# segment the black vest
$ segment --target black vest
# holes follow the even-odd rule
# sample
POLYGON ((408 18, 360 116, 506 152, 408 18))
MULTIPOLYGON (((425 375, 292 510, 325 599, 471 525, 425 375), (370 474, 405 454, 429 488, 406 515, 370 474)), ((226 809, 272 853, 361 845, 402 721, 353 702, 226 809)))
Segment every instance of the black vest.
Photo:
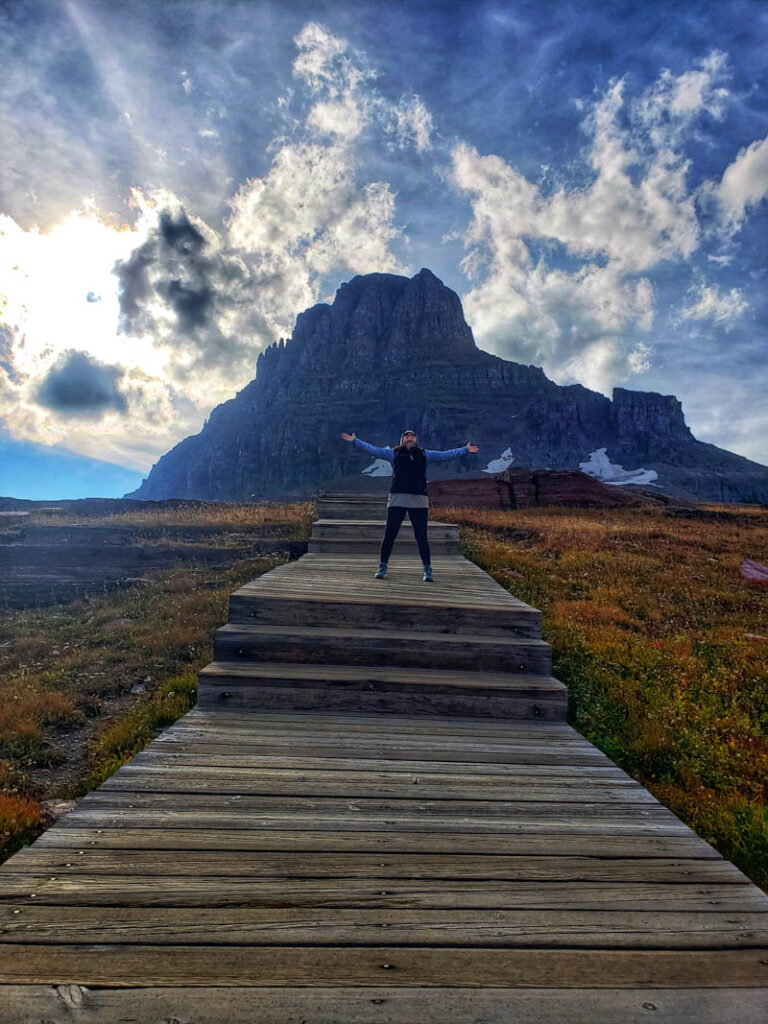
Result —
POLYGON ((427 495, 426 466, 427 462, 424 450, 415 445, 409 450, 404 446, 398 446, 393 457, 393 478, 390 493, 398 493, 427 495))

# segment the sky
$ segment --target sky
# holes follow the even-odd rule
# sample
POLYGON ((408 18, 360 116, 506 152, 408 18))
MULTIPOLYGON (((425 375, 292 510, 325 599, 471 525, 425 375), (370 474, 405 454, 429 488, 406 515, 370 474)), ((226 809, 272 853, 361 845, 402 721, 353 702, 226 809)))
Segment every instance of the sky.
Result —
POLYGON ((280 337, 289 337, 297 315, 358 273, 414 273, 426 266, 459 294, 478 346, 506 358, 538 366, 561 385, 577 382, 610 396, 613 386, 678 395, 694 436, 761 462, 768 463, 768 369, 766 267, 768 252, 768 6, 755 0, 657 2, 467 2, 198 0, 0 0, 0 494, 40 498, 118 495, 137 484, 160 455, 203 425, 212 408, 252 380, 259 351, 280 337))

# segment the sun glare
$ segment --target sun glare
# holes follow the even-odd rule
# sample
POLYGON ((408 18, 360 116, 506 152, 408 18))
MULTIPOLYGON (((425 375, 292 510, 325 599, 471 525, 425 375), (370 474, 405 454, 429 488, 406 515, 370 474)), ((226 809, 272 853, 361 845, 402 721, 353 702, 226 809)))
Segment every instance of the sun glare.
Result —
POLYGON ((119 309, 118 282, 112 271, 117 260, 126 259, 132 250, 143 241, 144 229, 141 219, 136 227, 116 227, 103 221, 87 199, 82 210, 72 212, 61 222, 44 232, 37 228, 25 231, 8 216, 0 216, 0 270, 3 279, 2 292, 5 297, 4 321, 25 339, 15 352, 16 369, 23 375, 35 379, 66 349, 84 351, 102 362, 141 367, 148 374, 162 371, 162 356, 153 349, 151 342, 118 334, 119 309))

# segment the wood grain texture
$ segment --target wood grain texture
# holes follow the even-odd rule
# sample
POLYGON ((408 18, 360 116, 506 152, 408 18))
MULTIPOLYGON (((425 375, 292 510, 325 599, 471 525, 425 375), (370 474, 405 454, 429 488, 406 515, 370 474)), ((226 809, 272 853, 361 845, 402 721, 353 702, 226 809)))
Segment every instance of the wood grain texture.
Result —
POLYGON ((765 988, 582 988, 505 988, 411 987, 398 989, 385 984, 371 988, 331 987, 251 987, 246 983, 229 987, 135 987, 90 989, 80 985, 44 986, 0 985, 0 1003, 7 1008, 8 1024, 102 1024, 119 1020, 148 1024, 221 1024, 225 1011, 227 1024, 435 1024, 548 1024, 553 1021, 574 1024, 646 1024, 651 1020, 660 1024, 720 1024, 738 1019, 739 1024, 766 1024, 765 988))
POLYGON ((87 977, 92 985, 130 986, 172 985, 196 986, 241 984, 246 977, 251 986, 305 986, 309 979, 314 986, 404 987, 431 986, 538 988, 543 987, 653 987, 750 988, 768 985, 768 966, 760 950, 565 950, 428 947, 353 947, 169 946, 60 944, 43 946, 8 943, 0 961, 0 984, 82 984, 87 977))
POLYGON ((56 907, 0 905, 0 931, 4 942, 61 944, 236 945, 361 945, 446 946, 595 949, 608 944, 615 949, 722 949, 763 948, 768 938, 765 927, 755 924, 755 914, 732 911, 721 913, 695 911, 656 913, 638 911, 500 910, 491 915, 484 910, 419 910, 341 909, 262 908, 257 915, 251 908, 169 907, 160 915, 151 907, 69 907, 66 916, 56 907))

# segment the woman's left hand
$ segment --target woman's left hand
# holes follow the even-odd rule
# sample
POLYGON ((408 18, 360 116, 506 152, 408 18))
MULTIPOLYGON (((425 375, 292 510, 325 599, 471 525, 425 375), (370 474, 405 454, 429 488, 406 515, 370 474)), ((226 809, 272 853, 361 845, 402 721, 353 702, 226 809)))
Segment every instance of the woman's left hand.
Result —
POLYGON ((480 450, 478 446, 467 442, 465 447, 466 447, 468 453, 476 453, 480 450))

